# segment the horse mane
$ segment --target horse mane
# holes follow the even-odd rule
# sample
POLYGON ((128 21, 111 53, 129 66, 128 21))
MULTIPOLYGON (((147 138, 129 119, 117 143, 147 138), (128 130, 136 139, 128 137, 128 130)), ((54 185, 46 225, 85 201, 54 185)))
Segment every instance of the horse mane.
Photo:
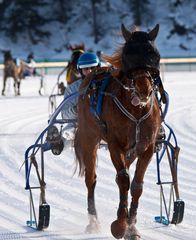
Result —
POLYGON ((102 57, 104 61, 105 59, 105 61, 110 63, 110 64, 116 68, 121 69, 122 67, 122 51, 123 47, 124 46, 120 47, 117 49, 115 51, 111 56, 103 54, 102 57))
MULTIPOLYGON (((121 44, 121 46, 120 46, 116 49, 112 55, 108 55, 102 54, 103 61, 104 60, 108 62, 113 66, 116 68, 121 69, 122 69, 122 53, 124 45, 125 44, 121 44)), ((136 25, 132 25, 134 26, 131 26, 130 30, 132 33, 140 30, 139 29, 136 25)), ((122 39, 123 38, 122 33, 119 33, 119 35, 120 35, 122 39)))

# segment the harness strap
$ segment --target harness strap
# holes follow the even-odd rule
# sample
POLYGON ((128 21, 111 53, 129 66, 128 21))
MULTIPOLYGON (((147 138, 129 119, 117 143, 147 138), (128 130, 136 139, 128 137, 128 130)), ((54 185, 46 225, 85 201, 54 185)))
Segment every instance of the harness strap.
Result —
POLYGON ((149 117, 152 112, 154 99, 154 94, 152 91, 151 102, 151 103, 149 111, 139 119, 136 119, 122 104, 114 94, 105 92, 103 93, 105 96, 109 96, 112 97, 113 100, 117 106, 125 116, 126 116, 132 121, 136 124, 136 143, 140 142, 139 141, 140 133, 140 123, 149 117))

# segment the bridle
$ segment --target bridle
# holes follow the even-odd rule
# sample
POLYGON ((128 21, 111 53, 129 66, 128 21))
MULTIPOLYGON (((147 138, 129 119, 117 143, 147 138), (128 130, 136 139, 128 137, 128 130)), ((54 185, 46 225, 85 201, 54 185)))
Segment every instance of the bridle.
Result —
MULTIPOLYGON (((150 106, 148 111, 138 119, 131 113, 127 110, 116 96, 117 95, 111 94, 104 93, 106 94, 104 95, 110 95, 116 105, 125 116, 130 120, 135 123, 135 129, 136 127, 135 136, 135 145, 133 149, 137 149, 137 145, 140 140, 140 124, 145 120, 151 115, 153 109, 155 96, 154 91, 154 82, 152 77, 150 73, 148 71, 141 74, 137 74, 130 78, 127 79, 131 81, 130 87, 124 84, 116 78, 115 79, 123 88, 126 91, 131 92, 131 96, 135 96, 138 95, 138 91, 136 88, 134 83, 139 79, 146 77, 148 77, 149 81, 151 81, 152 91, 150 91, 149 97, 145 103, 145 106, 149 103, 150 103, 150 106)), ((139 106, 140 108, 144 106, 139 106)))
MULTIPOLYGON (((115 78, 115 79, 122 87, 125 91, 130 92, 130 96, 132 100, 137 98, 137 99, 139 103, 137 106, 141 107, 140 108, 144 107, 149 103, 151 99, 155 89, 154 80, 152 77, 152 76, 149 71, 145 71, 141 73, 133 73, 126 76, 125 77, 128 81, 129 85, 128 87, 126 82, 126 84, 123 84, 119 79, 115 78), (141 95, 140 91, 136 88, 136 82, 138 81, 142 81, 143 78, 145 78, 149 79, 151 87, 151 90, 147 96, 145 96, 145 101, 144 99, 141 95)), ((134 105, 132 102, 131 100, 132 105, 134 105)))

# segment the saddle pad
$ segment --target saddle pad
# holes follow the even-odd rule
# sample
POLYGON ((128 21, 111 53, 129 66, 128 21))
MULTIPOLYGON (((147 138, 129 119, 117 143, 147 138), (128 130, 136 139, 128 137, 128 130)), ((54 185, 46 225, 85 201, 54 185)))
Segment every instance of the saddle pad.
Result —
POLYGON ((90 85, 90 89, 91 88, 95 90, 93 94, 91 95, 90 100, 90 108, 91 112, 92 112, 96 115, 100 116, 102 111, 102 107, 104 95, 104 92, 109 84, 111 77, 107 75, 101 81, 97 82, 96 80, 92 80, 90 85))

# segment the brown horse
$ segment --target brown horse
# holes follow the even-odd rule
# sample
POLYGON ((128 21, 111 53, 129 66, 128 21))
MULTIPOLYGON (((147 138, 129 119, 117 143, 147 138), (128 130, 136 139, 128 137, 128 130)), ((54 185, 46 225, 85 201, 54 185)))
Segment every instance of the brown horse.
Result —
POLYGON ((23 77, 23 73, 24 69, 23 63, 19 63, 21 64, 18 66, 17 66, 14 60, 10 51, 9 50, 7 51, 2 51, 4 54, 4 65, 3 80, 3 84, 2 95, 5 95, 5 93, 7 78, 9 78, 10 77, 14 79, 14 87, 15 95, 20 95, 20 84, 23 77))
POLYGON ((96 157, 99 144, 102 139, 107 142, 112 162, 116 170, 116 182, 119 188, 119 204, 117 214, 117 218, 111 225, 111 232, 116 239, 122 238, 127 239, 140 239, 140 235, 135 226, 139 199, 142 194, 144 177, 146 170, 154 152, 156 139, 159 132, 161 122, 159 105, 155 95, 154 79, 159 73, 160 54, 154 45, 154 41, 159 31, 159 25, 149 32, 135 31, 129 31, 122 25, 122 33, 126 42, 112 57, 104 57, 117 69, 113 72, 108 70, 109 78, 109 83, 106 89, 100 93, 104 96, 101 115, 93 114, 92 110, 91 97, 98 91, 95 88, 95 81, 97 78, 97 86, 100 85, 99 73, 94 72, 84 80, 81 86, 81 90, 86 88, 86 94, 84 93, 79 97, 78 110, 78 128, 76 132, 74 145, 77 162, 79 163, 79 174, 85 176, 85 181, 88 192, 88 204, 89 224, 86 231, 91 231, 94 227, 98 226, 98 222, 94 197, 94 192, 96 184, 96 157), (131 164, 137 158, 135 173, 130 183, 129 168, 131 164), (129 188, 132 198, 128 211, 128 196, 129 188), (90 85, 93 78, 93 86, 90 85))
POLYGON ((70 45, 66 48, 72 51, 71 59, 68 64, 67 69, 66 80, 68 85, 72 83, 81 78, 81 75, 78 69, 77 68, 77 63, 78 59, 83 52, 84 54, 85 48, 84 44, 79 44, 81 45, 70 45))

